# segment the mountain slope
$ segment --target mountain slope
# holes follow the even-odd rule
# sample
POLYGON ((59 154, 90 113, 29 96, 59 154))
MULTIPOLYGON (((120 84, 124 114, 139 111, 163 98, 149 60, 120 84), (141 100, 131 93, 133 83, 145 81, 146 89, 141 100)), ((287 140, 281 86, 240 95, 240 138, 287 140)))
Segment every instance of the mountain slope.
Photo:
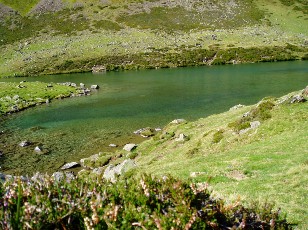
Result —
POLYGON ((50 73, 90 71, 94 65, 105 65, 108 70, 117 69, 134 69, 194 65, 195 60, 187 63, 185 50, 192 50, 201 55, 205 50, 212 51, 212 55, 201 57, 197 64, 215 64, 227 62, 233 63, 261 61, 287 60, 307 58, 307 39, 308 33, 306 29, 307 21, 307 1, 303 0, 292 1, 236 0, 229 1, 225 0, 217 1, 212 0, 202 1, 195 0, 171 1, 158 0, 154 1, 136 1, 132 0, 120 1, 113 0, 91 1, 80 1, 48 0, 34 1, 29 0, 25 3, 17 0, 13 1, 0 0, 0 47, 2 55, 0 59, 0 76, 46 74, 50 73), (223 51, 242 47, 248 49, 247 57, 257 57, 256 60, 247 58, 237 60, 236 56, 224 57, 217 63, 213 62, 215 55, 219 50, 223 51), (276 51, 269 54, 256 54, 251 48, 262 49, 279 47, 276 51), (167 53, 176 55, 175 59, 162 57, 167 53), (285 48, 289 43, 293 46, 292 50, 285 48), (284 57, 276 57, 283 52, 284 57))

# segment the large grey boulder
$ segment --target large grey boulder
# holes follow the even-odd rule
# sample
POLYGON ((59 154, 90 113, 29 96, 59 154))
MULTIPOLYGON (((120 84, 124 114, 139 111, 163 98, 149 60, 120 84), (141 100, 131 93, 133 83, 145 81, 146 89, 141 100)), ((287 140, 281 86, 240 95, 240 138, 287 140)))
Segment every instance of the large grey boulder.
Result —
POLYGON ((130 143, 131 144, 126 144, 123 148, 123 150, 130 152, 136 148, 138 146, 136 144, 130 143))
POLYGON ((116 166, 110 165, 107 167, 103 175, 103 178, 107 180, 110 180, 111 182, 115 182, 117 177, 136 167, 136 165, 134 161, 130 159, 126 159, 128 160, 124 160, 123 162, 116 166))

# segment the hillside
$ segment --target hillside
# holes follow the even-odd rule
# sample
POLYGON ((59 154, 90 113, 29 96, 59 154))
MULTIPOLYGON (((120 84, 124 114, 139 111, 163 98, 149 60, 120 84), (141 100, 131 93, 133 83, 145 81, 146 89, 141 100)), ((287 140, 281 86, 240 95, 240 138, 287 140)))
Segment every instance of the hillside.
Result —
POLYGON ((90 71, 94 65, 101 65, 109 70, 170 67, 200 65, 283 60, 306 59, 308 54, 307 41, 307 0, 256 1, 248 0, 195 1, 191 0, 175 1, 167 0, 146 1, 128 0, 124 1, 108 0, 94 1, 40 0, 14 1, 0 0, 0 47, 1 51, 0 64, 0 76, 27 75, 90 71))
MULTIPOLYGON (((240 201, 249 206, 254 206, 258 202, 262 203, 266 202, 274 204, 276 209, 281 208, 282 212, 287 215, 287 220, 291 223, 298 223, 301 229, 307 229, 308 223, 307 197, 308 173, 307 169, 308 103, 304 101, 308 94, 308 86, 305 91, 295 92, 280 98, 265 98, 257 104, 252 106, 237 106, 222 114, 217 114, 191 122, 179 119, 171 122, 159 133, 142 143, 132 152, 127 154, 124 150, 111 158, 109 153, 102 153, 95 161, 93 157, 84 161, 85 166, 95 170, 91 171, 82 171, 79 175, 97 176, 98 172, 108 171, 110 164, 116 165, 130 158, 136 162, 136 168, 129 173, 130 176, 145 173, 158 176, 168 175, 185 180, 189 179, 195 182, 208 182, 214 196, 232 203, 240 201)), ((105 176, 107 172, 100 174, 105 176)))
MULTIPOLYGON (((174 120, 159 132, 141 144, 134 150, 129 153, 124 150, 115 153, 101 153, 83 160, 84 168, 75 179, 70 170, 49 176, 38 173, 31 178, 17 177, 0 184, 0 202, 4 204, 0 210, 0 225, 5 229, 24 229, 28 228, 39 229, 89 229, 93 228, 102 229, 116 228, 134 229, 138 228, 147 229, 289 229, 294 225, 299 229, 307 229, 307 188, 308 182, 307 151, 308 121, 307 113, 308 86, 303 90, 278 98, 265 98, 255 105, 249 106, 238 105, 223 113, 214 115, 191 122, 180 119, 174 120), (116 168, 119 172, 114 171, 114 180, 108 181, 106 175, 116 168), (121 169, 117 168, 125 162, 136 162, 121 169)), ((0 179, 9 177, 0 174, 0 179)))

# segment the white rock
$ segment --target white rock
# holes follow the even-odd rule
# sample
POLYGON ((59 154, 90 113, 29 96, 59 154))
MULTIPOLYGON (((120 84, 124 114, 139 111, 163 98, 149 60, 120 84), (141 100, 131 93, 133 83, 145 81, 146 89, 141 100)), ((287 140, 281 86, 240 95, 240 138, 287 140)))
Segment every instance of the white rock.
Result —
POLYGON ((71 168, 80 166, 80 164, 76 162, 70 162, 72 163, 68 163, 62 166, 61 169, 63 170, 70 169, 71 168))
POLYGON ((136 148, 138 146, 136 144, 130 143, 131 144, 126 144, 123 148, 123 150, 130 152, 136 148))

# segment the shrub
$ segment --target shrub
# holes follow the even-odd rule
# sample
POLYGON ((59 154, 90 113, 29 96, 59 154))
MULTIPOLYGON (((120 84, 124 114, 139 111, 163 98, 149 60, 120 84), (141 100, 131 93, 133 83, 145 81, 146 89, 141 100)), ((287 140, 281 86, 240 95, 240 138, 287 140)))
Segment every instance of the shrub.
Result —
POLYGON ((272 206, 257 207, 249 209, 237 204, 226 206, 223 201, 211 198, 210 193, 205 184, 199 185, 181 181, 171 177, 155 178, 148 175, 143 175, 139 178, 133 177, 113 183, 98 179, 90 179, 86 180, 80 179, 73 180, 69 183, 65 181, 56 182, 48 176, 38 176, 34 179, 26 181, 16 178, 0 184, 0 226, 4 229, 99 229, 134 229, 138 227, 149 229, 227 229, 244 225, 248 229, 289 229, 291 225, 279 216, 279 212, 272 211, 272 206))

